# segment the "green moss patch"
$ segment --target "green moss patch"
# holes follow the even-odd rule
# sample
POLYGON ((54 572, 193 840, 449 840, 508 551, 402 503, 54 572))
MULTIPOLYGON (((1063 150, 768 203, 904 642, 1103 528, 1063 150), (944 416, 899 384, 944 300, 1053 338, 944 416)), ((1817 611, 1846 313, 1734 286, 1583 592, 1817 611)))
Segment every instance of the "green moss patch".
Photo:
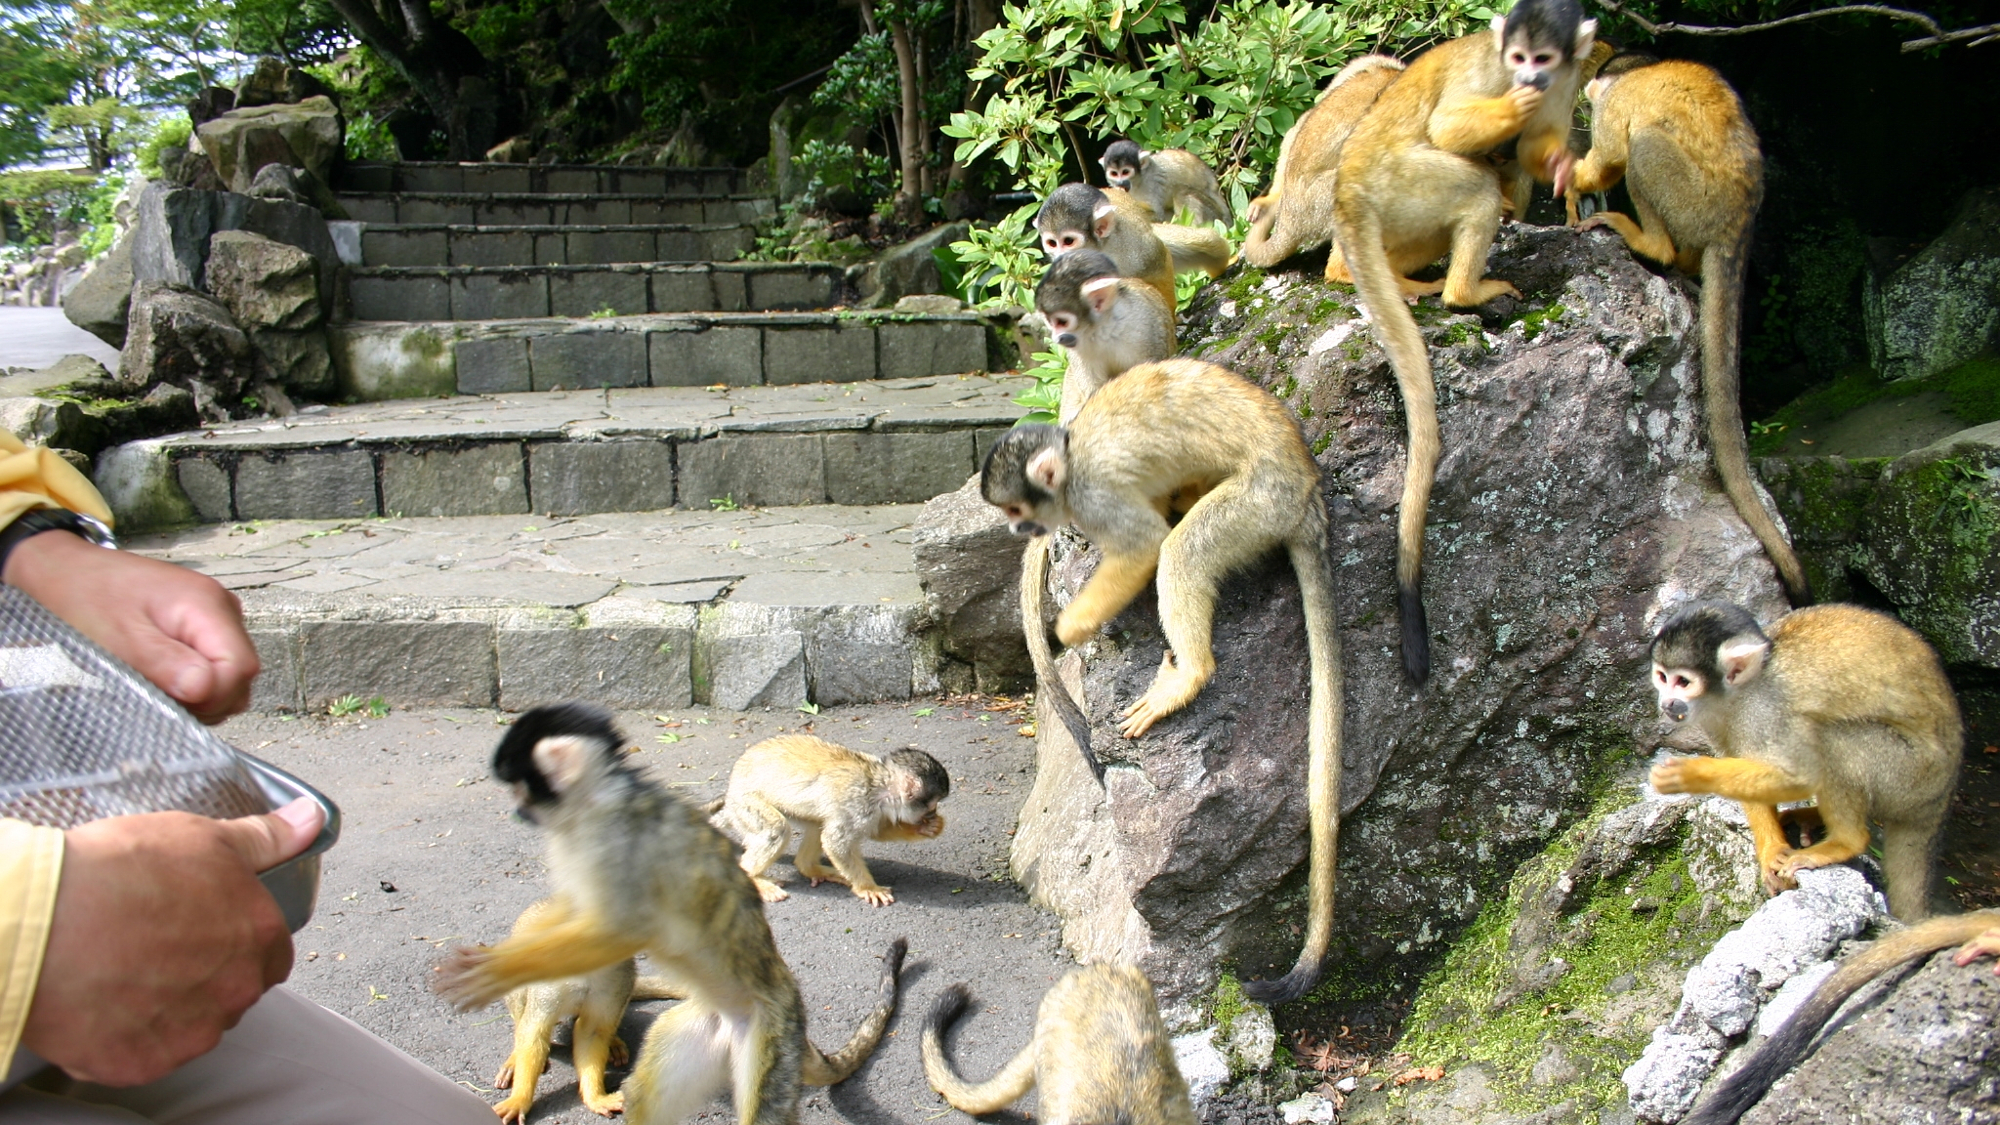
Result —
POLYGON ((1943 394, 1948 412, 1968 427, 2000 420, 2000 356, 1976 359, 1951 370, 1922 379, 1885 382, 1864 366, 1845 369, 1834 381, 1798 397, 1765 420, 1751 423, 1750 449, 1753 456, 1769 456, 1783 451, 1789 436, 1804 424, 1820 424, 1877 402, 1936 392, 1943 394))

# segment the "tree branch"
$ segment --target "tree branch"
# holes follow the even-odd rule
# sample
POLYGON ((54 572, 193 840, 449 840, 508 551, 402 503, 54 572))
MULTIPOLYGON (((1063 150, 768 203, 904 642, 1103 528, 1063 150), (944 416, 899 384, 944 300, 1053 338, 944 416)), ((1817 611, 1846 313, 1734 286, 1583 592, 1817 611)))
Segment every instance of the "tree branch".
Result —
POLYGON ((1707 26, 1670 22, 1654 23, 1627 9, 1617 0, 1599 0, 1600 7, 1625 17, 1651 35, 1682 34, 1701 36, 1734 36, 1769 30, 1828 16, 1851 14, 1879 15, 1892 20, 1917 24, 1930 33, 1929 37, 1905 41, 1900 48, 1905 53, 1968 40, 1969 47, 2000 41, 2000 23, 1945 31, 1926 13, 1876 4, 1847 4, 1740 26, 1707 26))

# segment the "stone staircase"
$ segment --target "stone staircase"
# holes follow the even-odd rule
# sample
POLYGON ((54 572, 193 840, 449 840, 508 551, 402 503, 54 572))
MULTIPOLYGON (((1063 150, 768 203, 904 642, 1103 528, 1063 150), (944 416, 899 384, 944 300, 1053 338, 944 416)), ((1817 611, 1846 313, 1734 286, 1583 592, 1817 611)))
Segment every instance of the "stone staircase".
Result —
POLYGON ((316 708, 341 695, 382 696, 391 704, 527 705, 581 696, 619 707, 669 707, 701 702, 737 708, 900 698, 961 684, 925 612, 908 541, 921 502, 962 485, 994 438, 1017 418, 1021 379, 987 374, 998 355, 995 328, 979 315, 835 311, 845 281, 834 265, 735 263, 773 201, 747 193, 736 170, 455 164, 359 164, 335 185, 350 219, 332 224, 352 319, 327 329, 345 391, 360 402, 127 444, 101 455, 97 475, 131 547, 209 572, 240 595, 265 665, 256 706, 316 708))

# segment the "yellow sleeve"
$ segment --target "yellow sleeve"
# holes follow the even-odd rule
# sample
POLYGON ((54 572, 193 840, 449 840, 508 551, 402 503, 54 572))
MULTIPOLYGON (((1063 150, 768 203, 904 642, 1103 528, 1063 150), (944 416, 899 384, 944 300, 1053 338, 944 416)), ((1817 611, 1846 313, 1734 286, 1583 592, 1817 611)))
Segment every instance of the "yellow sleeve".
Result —
POLYGON ((59 885, 64 838, 61 830, 33 826, 21 821, 0 819, 0 1074, 10 1066, 22 1032, 38 980, 59 885))
POLYGON ((61 507, 97 518, 108 525, 112 523, 112 514, 99 493, 85 476, 52 450, 27 446, 11 433, 0 431, 0 526, 4 526, 33 508, 61 507))

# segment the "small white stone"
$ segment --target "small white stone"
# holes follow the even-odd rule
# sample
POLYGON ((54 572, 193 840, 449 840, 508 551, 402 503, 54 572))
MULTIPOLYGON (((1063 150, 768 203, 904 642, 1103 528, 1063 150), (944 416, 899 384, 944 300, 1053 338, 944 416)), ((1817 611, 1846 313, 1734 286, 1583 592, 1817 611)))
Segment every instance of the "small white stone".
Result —
POLYGON ((1336 1090, 1342 1093, 1352 1093, 1358 1088, 1359 1082, 1358 1078, 1354 1076, 1348 1076, 1341 1079, 1334 1084, 1336 1090))
POLYGON ((1213 1043, 1216 1028, 1212 1027, 1171 1040, 1177 1065, 1189 1087, 1191 1099, 1197 1110, 1216 1094, 1229 1080, 1230 1072, 1227 1059, 1213 1043))
POLYGON ((1278 1107, 1286 1125, 1302 1125, 1307 1122, 1316 1125, 1331 1125, 1335 1117, 1334 1106, 1330 1099, 1318 1094, 1306 1094, 1292 1101, 1284 1103, 1278 1107))

